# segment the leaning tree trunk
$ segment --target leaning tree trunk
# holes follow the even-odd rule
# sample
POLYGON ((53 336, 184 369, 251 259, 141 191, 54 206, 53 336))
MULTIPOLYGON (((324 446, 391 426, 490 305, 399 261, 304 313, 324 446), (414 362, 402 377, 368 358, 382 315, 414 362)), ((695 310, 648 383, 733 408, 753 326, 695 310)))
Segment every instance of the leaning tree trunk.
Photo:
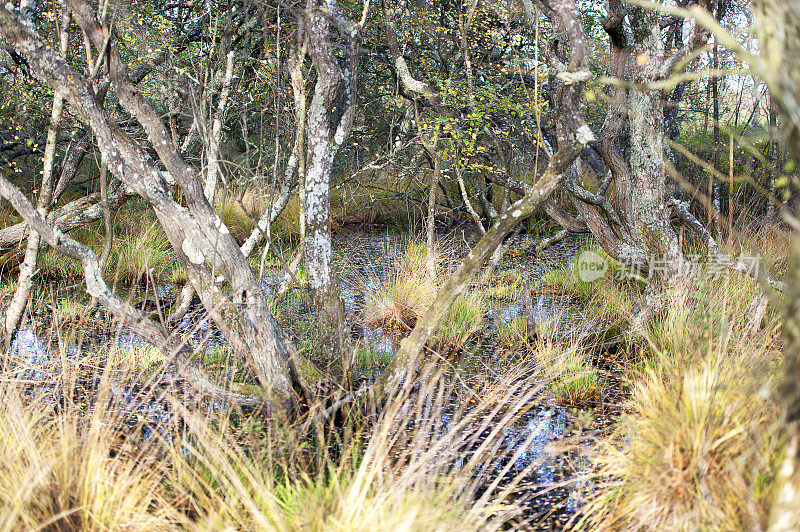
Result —
POLYGON ((560 64, 563 76, 574 81, 564 89, 557 117, 563 136, 559 148, 551 157, 547 168, 536 184, 531 187, 523 197, 515 202, 500 215, 497 221, 482 237, 440 290, 436 299, 417 322, 410 335, 402 341, 398 351, 373 388, 373 393, 380 397, 389 390, 403 383, 408 375, 419 367, 420 355, 427 342, 441 324, 455 300, 463 293, 472 278, 517 225, 531 215, 562 184, 567 169, 586 146, 596 139, 581 114, 580 105, 584 81, 590 78, 583 30, 574 0, 553 0, 543 3, 548 9, 551 20, 563 27, 570 37, 569 59, 566 65, 560 64))
MULTIPOLYGON (((88 79, 75 71, 43 42, 34 29, 22 24, 6 4, 0 4, 0 32, 5 40, 27 59, 33 71, 54 89, 64 94, 68 102, 83 115, 91 126, 104 161, 111 172, 150 204, 208 313, 229 343, 233 352, 253 366, 263 387, 285 397, 291 393, 293 376, 291 360, 297 353, 274 321, 260 283, 231 235, 203 194, 201 176, 182 159, 158 114, 144 97, 133 87, 125 64, 114 42, 110 43, 91 6, 82 0, 67 0, 65 4, 89 40, 97 50, 106 50, 109 76, 120 103, 142 126, 151 147, 184 194, 185 207, 176 201, 163 172, 143 147, 121 131, 99 104, 88 79), (230 295, 222 291, 220 279, 230 287, 230 295)), ((114 305, 114 298, 105 297, 106 302, 122 321, 138 327, 133 318, 114 305)), ((100 280, 85 269, 89 293, 100 292, 100 280)), ((63 235, 48 223, 52 238, 50 244, 61 242, 63 235)), ((159 331, 166 339, 156 347, 168 346, 169 331, 159 331)), ((87 264, 83 251, 72 255, 87 264)), ((24 210, 23 217, 31 224, 30 210, 24 210)), ((12 194, 13 189, 6 186, 3 195, 12 194)))

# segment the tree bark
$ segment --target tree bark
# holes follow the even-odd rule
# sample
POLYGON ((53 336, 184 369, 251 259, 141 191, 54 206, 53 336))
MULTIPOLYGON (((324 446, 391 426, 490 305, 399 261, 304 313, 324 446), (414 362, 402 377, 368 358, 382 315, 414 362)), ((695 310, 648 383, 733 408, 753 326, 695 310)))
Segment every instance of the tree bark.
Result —
POLYGON ((288 396, 292 387, 292 367, 289 362, 296 353, 269 313, 269 307, 260 285, 236 243, 203 194, 200 176, 181 158, 157 113, 132 85, 125 65, 114 43, 109 43, 91 7, 81 0, 67 0, 66 4, 90 41, 99 51, 107 46, 109 76, 121 104, 143 127, 151 146, 183 192, 187 208, 176 202, 162 172, 142 147, 123 133, 117 124, 111 122, 97 101, 87 79, 70 68, 64 60, 46 46, 32 29, 23 25, 5 5, 0 6, 0 31, 5 39, 25 57, 35 72, 56 90, 65 95, 70 104, 84 115, 91 126, 101 153, 111 173, 149 202, 204 305, 235 353, 252 364, 261 383, 265 388, 288 396), (222 293, 215 280, 219 274, 231 286, 230 298, 222 293))
POLYGON ((333 160, 338 150, 350 134, 356 107, 356 92, 361 31, 361 25, 349 20, 339 10, 334 0, 320 4, 318 0, 307 0, 305 25, 308 36, 308 49, 318 75, 307 116, 307 166, 305 178, 305 230, 304 248, 309 284, 315 304, 321 318, 322 345, 331 364, 331 369, 336 369, 343 375, 347 374, 350 355, 350 336, 345 317, 344 306, 339 293, 338 284, 332 269, 332 251, 330 221, 330 188, 333 160), (342 36, 347 42, 344 68, 340 67, 331 45, 330 18, 335 21, 342 36), (332 133, 331 126, 337 93, 341 89, 341 116, 332 133))
MULTIPOLYGON (((5 312, 4 342, 6 350, 10 350, 12 339, 18 328, 24 311, 29 300, 40 247, 40 235, 35 231, 30 231, 24 258, 20 267, 17 288, 11 301, 5 312)), ((63 95, 56 91, 54 95, 42 166, 42 178, 40 184, 37 211, 45 217, 50 210, 53 188, 53 176, 58 129, 60 124, 64 101, 63 95)), ((62 13, 59 36, 61 57, 65 57, 67 52, 70 18, 68 14, 62 13)))
POLYGON ((477 271, 492 255, 518 223, 530 216, 562 183, 567 169, 594 137, 580 112, 580 99, 588 65, 583 30, 574 0, 556 0, 545 3, 554 20, 570 34, 569 66, 571 70, 563 72, 577 80, 564 90, 557 119, 564 134, 561 145, 551 158, 547 168, 541 177, 525 196, 515 202, 501 214, 497 221, 478 242, 441 289, 436 299, 417 322, 410 335, 404 339, 389 366, 374 385, 372 393, 381 397, 404 382, 409 385, 408 375, 419 367, 421 351, 444 319, 454 301, 462 294, 477 271))

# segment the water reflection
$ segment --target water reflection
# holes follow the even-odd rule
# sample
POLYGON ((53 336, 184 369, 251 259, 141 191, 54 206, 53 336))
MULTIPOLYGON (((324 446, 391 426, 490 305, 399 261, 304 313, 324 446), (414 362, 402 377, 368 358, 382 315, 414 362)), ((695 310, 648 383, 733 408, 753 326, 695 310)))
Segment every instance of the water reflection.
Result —
MULTIPOLYGON (((547 448, 578 431, 582 443, 591 444, 593 427, 578 427, 571 413, 566 409, 546 403, 546 398, 542 397, 542 404, 530 410, 503 433, 503 446, 509 451, 506 456, 516 456, 506 475, 513 477, 528 470, 516 494, 529 510, 529 518, 533 520, 548 516, 547 526, 557 526, 556 517, 573 513, 580 503, 575 494, 581 487, 575 473, 586 467, 586 461, 575 452, 565 453, 553 452, 547 448)), ((404 237, 369 234, 344 234, 335 241, 335 264, 339 272, 340 289, 347 312, 357 322, 357 314, 363 306, 365 289, 378 290, 382 280, 393 274, 396 257, 404 252, 409 240, 404 237)), ((509 322, 520 315, 536 323, 556 322, 557 329, 581 328, 581 306, 546 293, 533 293, 529 303, 518 301, 491 304, 487 314, 489 323, 509 322)), ((398 347, 398 335, 379 326, 355 327, 356 338, 370 351, 385 356, 370 359, 357 368, 360 378, 367 381, 377 378, 386 362, 398 347)), ((22 327, 17 335, 11 351, 22 360, 19 378, 41 380, 46 377, 41 370, 51 363, 49 347, 30 328, 22 327)), ((143 398, 132 390, 129 384, 118 383, 112 388, 113 393, 122 398, 125 407, 149 420, 151 427, 160 427, 173 419, 173 414, 151 396, 143 398)), ((519 257, 502 262, 499 268, 524 267, 532 284, 545 271, 570 257, 577 244, 566 243, 541 257, 519 257)), ((224 342, 212 323, 190 313, 179 323, 179 329, 208 350, 224 349, 224 342)), ((310 307, 301 287, 293 286, 285 297, 281 312, 284 318, 293 320, 305 318, 310 307)), ((116 349, 147 349, 147 341, 122 327, 112 341, 116 349)), ((469 250, 462 240, 452 238, 447 241, 449 252, 445 266, 453 269, 469 250)), ((267 269, 264 273, 263 286, 268 295, 274 295, 285 278, 280 271, 267 269)), ((490 365, 497 352, 496 345, 490 341, 482 343, 478 357, 482 357, 483 367, 490 365)), ((165 298, 176 293, 173 287, 158 287, 157 295, 165 298)), ((439 425, 446 431, 451 423, 445 412, 439 425)), ((79 346, 71 346, 68 352, 76 357, 81 353, 79 346)), ((495 466, 498 472, 509 466, 500 459, 495 466)), ((522 247, 524 243, 519 238, 509 245, 522 247)))

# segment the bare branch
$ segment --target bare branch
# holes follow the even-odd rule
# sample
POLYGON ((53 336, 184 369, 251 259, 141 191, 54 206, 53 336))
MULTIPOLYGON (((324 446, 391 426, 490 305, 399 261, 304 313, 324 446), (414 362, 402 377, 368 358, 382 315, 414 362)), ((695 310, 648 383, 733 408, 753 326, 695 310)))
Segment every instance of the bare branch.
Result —
POLYGON ((785 292, 786 288, 785 283, 770 278, 753 269, 752 265, 747 264, 732 258, 720 252, 717 244, 715 240, 708 231, 690 212, 687 203, 673 198, 668 202, 673 208, 678 216, 695 232, 699 235, 703 243, 706 247, 710 258, 717 264, 724 266, 737 272, 745 274, 779 292, 785 292))

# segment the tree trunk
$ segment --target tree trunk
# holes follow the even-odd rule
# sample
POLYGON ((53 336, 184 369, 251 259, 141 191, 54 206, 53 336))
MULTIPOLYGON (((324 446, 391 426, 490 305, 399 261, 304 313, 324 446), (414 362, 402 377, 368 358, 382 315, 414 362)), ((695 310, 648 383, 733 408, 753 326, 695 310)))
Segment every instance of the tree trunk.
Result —
MULTIPOLYGON (((142 126, 149 142, 161 162, 183 192, 186 207, 176 202, 162 172, 144 149, 112 122, 98 103, 88 80, 73 70, 63 59, 44 44, 34 30, 22 24, 5 5, 0 5, 0 30, 7 41, 26 57, 33 70, 56 90, 65 95, 70 104, 85 116, 95 135, 100 152, 111 173, 149 202, 208 312, 237 356, 251 363, 261 384, 267 389, 286 396, 291 393, 292 379, 290 360, 297 354, 269 313, 269 306, 260 284, 233 238, 204 196, 200 175, 182 159, 158 114, 132 85, 125 65, 114 43, 109 43, 91 7, 81 0, 68 0, 66 4, 90 41, 99 50, 107 49, 109 76, 121 104, 142 126), (219 275, 230 287, 230 296, 224 294, 218 285, 219 275)), ((97 291, 97 279, 87 277, 87 286, 91 295, 97 291)), ((131 323, 131 318, 123 313, 118 316, 123 322, 131 323)), ((54 238, 58 242, 62 235, 55 231, 54 238)), ((119 307, 108 309, 117 313, 119 307)))
MULTIPOLYGON (((18 328, 24 311, 29 300, 40 247, 40 235, 33 229, 29 235, 24 258, 20 268, 17 287, 11 302, 6 310, 4 334, 5 349, 10 351, 12 339, 18 328)), ((53 175, 57 138, 57 134, 64 102, 63 95, 56 91, 54 95, 42 166, 42 174, 37 205, 37 211, 46 217, 50 209, 53 189, 53 175)), ((68 14, 64 13, 61 18, 60 43, 60 55, 65 58, 67 52, 70 18, 68 14)))
POLYGON ((514 203, 500 215, 497 221, 483 236, 438 293, 437 298, 417 322, 410 335, 404 339, 389 366, 374 385, 372 392, 379 397, 403 383, 409 384, 408 375, 419 368, 420 353, 430 338, 443 321, 454 301, 461 295, 476 272, 491 256, 495 250, 519 223, 528 217, 557 189, 564 179, 565 171, 586 146, 595 139, 580 111, 580 100, 584 81, 589 77, 583 30, 574 0, 560 0, 547 3, 552 15, 550 19, 557 23, 569 34, 569 62, 572 72, 563 72, 575 81, 565 88, 562 94, 557 118, 564 136, 557 152, 551 157, 547 168, 541 177, 525 196, 514 203))
POLYGON ((304 211, 305 215, 305 231, 304 248, 310 289, 321 320, 321 346, 329 362, 329 368, 342 375, 347 375, 350 356, 350 336, 336 278, 332 270, 332 250, 330 220, 330 189, 332 165, 337 151, 350 134, 356 107, 356 93, 361 26, 347 19, 331 0, 320 6, 318 0, 307 0, 305 26, 308 36, 308 48, 317 72, 317 79, 307 118, 307 144, 304 211), (345 67, 340 67, 331 45, 330 19, 335 20, 340 34, 347 40, 345 67), (337 93, 341 87, 341 116, 334 131, 331 130, 337 93))

